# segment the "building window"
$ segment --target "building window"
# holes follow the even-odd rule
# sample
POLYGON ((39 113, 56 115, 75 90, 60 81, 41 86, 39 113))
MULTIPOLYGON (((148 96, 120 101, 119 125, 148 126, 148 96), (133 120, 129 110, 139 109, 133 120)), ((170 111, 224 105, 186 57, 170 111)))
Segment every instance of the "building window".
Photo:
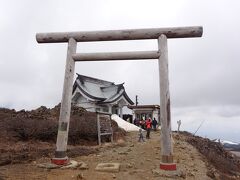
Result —
POLYGON ((100 112, 100 108, 96 108, 96 112, 100 112))
POLYGON ((108 112, 109 110, 109 108, 108 107, 104 107, 103 109, 102 107, 103 112, 108 112))

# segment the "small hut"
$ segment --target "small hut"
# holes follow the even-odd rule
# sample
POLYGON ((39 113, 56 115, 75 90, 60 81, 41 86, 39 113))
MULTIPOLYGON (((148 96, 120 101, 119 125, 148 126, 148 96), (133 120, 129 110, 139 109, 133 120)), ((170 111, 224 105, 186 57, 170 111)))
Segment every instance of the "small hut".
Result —
POLYGON ((131 109, 132 109, 133 117, 134 120, 135 118, 141 120, 141 119, 145 120, 150 117, 152 119, 154 118, 158 121, 156 122, 160 122, 160 106, 158 105, 136 105, 138 106, 129 105, 128 108, 131 109))

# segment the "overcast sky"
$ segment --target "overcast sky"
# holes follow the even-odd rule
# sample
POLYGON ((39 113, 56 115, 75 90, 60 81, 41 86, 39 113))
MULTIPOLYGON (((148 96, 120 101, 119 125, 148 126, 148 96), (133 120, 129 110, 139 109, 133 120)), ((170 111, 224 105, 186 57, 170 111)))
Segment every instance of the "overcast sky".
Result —
MULTIPOLYGON (((222 138, 234 141, 240 142, 240 84, 239 75, 240 63, 239 59, 240 35, 240 0, 210 0, 187 0, 144 0, 54 0, 49 1, 15 0, 0 0, 0 32, 1 36, 0 47, 0 106, 18 109, 32 109, 44 105, 48 107, 52 107, 61 101, 67 44, 37 44, 35 37, 37 32, 83 31, 119 29, 191 26, 203 26, 203 38, 172 39, 168 41, 169 49, 169 61, 170 93, 172 105, 172 119, 173 129, 176 128, 176 121, 182 119, 182 129, 194 132, 203 120, 204 122, 197 134, 211 138, 222 138)), ((81 74, 119 83, 125 82, 125 88, 132 101, 138 95, 140 104, 159 104, 159 89, 158 66, 157 60, 147 60, 143 61, 91 62, 81 62, 76 64, 75 72, 81 74)), ((97 42, 85 43, 78 43, 78 52, 130 51, 139 50, 157 50, 157 40, 139 40, 137 41, 97 42)))

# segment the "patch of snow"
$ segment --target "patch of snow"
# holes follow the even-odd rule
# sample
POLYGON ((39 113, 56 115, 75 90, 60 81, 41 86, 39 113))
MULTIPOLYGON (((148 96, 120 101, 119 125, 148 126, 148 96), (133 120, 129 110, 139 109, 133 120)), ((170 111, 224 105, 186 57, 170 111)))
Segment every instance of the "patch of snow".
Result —
POLYGON ((112 120, 113 120, 117 123, 119 127, 123 128, 124 130, 128 132, 133 131, 139 131, 140 127, 139 127, 124 120, 117 115, 115 114, 114 114, 111 116, 112 120))
POLYGON ((239 145, 239 143, 237 143, 225 140, 216 139, 215 142, 219 142, 224 145, 225 144, 239 145))

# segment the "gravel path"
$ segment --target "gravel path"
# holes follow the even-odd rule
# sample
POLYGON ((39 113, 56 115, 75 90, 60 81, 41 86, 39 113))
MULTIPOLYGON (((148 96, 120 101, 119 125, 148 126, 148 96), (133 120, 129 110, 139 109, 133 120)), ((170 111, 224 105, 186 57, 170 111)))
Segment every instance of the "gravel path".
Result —
POLYGON ((182 141, 180 136, 175 136, 174 141, 174 159, 177 164, 177 172, 170 173, 159 170, 160 154, 161 147, 160 146, 160 132, 151 132, 151 139, 141 143, 137 142, 137 132, 132 132, 127 134, 126 141, 120 141, 114 144, 106 144, 99 148, 99 154, 91 154, 87 156, 80 156, 73 159, 77 161, 83 161, 88 165, 88 169, 84 170, 76 169, 55 169, 49 170, 38 168, 37 169, 36 164, 43 161, 47 162, 48 159, 40 159, 36 162, 32 162, 27 164, 19 164, 4 166, 0 168, 0 171, 6 179, 54 179, 61 180, 72 179, 103 180, 117 179, 118 180, 143 180, 150 179, 148 180, 167 179, 184 179, 203 180, 212 179, 207 176, 207 168, 202 156, 194 147, 184 141, 182 141), (120 172, 99 172, 95 171, 95 167, 100 163, 121 163, 120 172))

